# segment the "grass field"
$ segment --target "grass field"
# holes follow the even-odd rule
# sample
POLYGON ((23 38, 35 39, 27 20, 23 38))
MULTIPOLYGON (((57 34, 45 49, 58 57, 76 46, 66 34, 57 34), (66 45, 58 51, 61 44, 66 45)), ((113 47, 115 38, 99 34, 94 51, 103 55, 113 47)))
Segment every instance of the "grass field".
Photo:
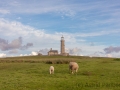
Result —
POLYGON ((87 57, 69 56, 32 56, 30 57, 20 57, 4 58, 0 58, 0 90, 120 90, 120 59, 114 58, 91 58, 87 57), (79 69, 77 74, 70 74, 68 67, 69 60, 70 61, 76 61, 79 65, 79 69), (52 75, 49 74, 49 69, 50 65, 53 65, 55 68, 55 73, 52 75))

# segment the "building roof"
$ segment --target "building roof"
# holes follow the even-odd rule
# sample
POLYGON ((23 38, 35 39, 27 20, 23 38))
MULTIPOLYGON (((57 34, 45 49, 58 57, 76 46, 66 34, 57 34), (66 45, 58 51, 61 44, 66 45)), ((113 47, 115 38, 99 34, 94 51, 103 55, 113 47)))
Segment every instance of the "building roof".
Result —
POLYGON ((52 50, 52 47, 49 52, 55 52, 53 53, 57 52, 58 54, 58 50, 52 50))
POLYGON ((51 50, 48 52, 58 52, 58 50, 51 50))

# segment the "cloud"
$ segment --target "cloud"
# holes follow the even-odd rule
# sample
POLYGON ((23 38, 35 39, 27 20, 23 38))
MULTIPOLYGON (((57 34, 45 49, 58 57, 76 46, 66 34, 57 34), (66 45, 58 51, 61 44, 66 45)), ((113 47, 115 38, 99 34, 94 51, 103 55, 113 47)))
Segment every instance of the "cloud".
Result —
POLYGON ((0 53, 0 57, 6 57, 6 54, 2 53, 0 53))
POLYGON ((83 51, 79 48, 77 47, 75 48, 70 49, 72 48, 66 48, 66 50, 65 51, 70 54, 74 55, 78 54, 77 55, 81 52, 83 51))
POLYGON ((41 49, 37 52, 43 54, 44 55, 48 55, 48 51, 50 51, 50 49, 44 48, 46 49, 41 49))
MULTIPOLYGON (((34 32, 34 34, 36 34, 37 35, 38 32, 40 32, 40 31, 36 31, 36 32, 34 32, 34 28, 31 27, 26 25, 21 24, 20 22, 16 22, 16 21, 9 21, 2 18, 0 18, 0 31, 2 34, 6 36, 11 36, 12 35, 12 36, 17 36, 18 35, 18 36, 21 36, 22 35, 22 36, 25 36, 29 34, 31 35, 34 32), (8 32, 10 32, 8 33, 8 32)), ((43 32, 41 31, 41 35, 43 32)), ((40 33, 39 34, 40 34, 40 33)))
POLYGON ((93 37, 106 35, 115 34, 120 33, 120 30, 110 30, 108 31, 104 30, 100 30, 102 31, 97 32, 99 31, 95 32, 97 31, 92 32, 88 33, 90 32, 86 33, 76 33, 76 36, 81 37, 93 37))
POLYGON ((117 53, 120 52, 120 46, 116 47, 111 46, 104 49, 104 50, 107 54, 115 52, 117 53))
MULTIPOLYGON (((81 19, 89 20, 89 26, 93 25, 93 23, 99 25, 102 23, 102 24, 112 22, 114 19, 114 21, 118 20, 117 18, 116 20, 116 15, 117 15, 119 19, 119 16, 120 9, 116 7, 119 6, 119 1, 113 2, 112 0, 108 1, 91 1, 86 3, 86 1, 73 1, 57 0, 51 0, 53 1, 45 0, 29 0, 29 2, 24 1, 22 0, 14 1, 10 1, 6 0, 8 1, 1 1, 1 5, 0 3, 1 8, 5 8, 0 10, 3 10, 0 12, 8 13, 13 14, 11 13, 18 14, 47 14, 51 14, 59 16, 64 18, 65 16, 69 17, 73 17, 76 18, 76 17, 80 19, 83 18, 81 19), (104 17, 108 16, 113 17, 115 18, 112 20, 108 19, 105 20, 104 18, 101 21, 101 17, 102 17, 106 16, 104 17), (98 17, 97 19, 93 17, 98 17)), ((86 24, 88 21, 84 24, 86 28, 87 25, 86 24)), ((79 23, 78 25, 81 27, 79 23)))
POLYGON ((50 13, 54 13, 61 16, 67 16, 69 17, 74 16, 78 13, 80 13, 87 14, 84 12, 88 12, 89 10, 89 13, 93 11, 91 10, 96 10, 97 13, 97 10, 105 10, 107 11, 108 9, 107 10, 103 8, 108 8, 112 7, 113 6, 108 4, 107 6, 103 4, 107 3, 105 1, 101 1, 87 2, 87 3, 83 1, 75 2, 70 1, 58 0, 57 1, 55 0, 50 1, 48 0, 43 1, 29 0, 29 2, 24 1, 20 0, 22 1, 18 0, 20 1, 2 1, 2 3, 1 7, 6 9, 12 13, 20 13, 24 14, 22 13, 33 14, 39 14, 50 13), (103 5, 103 7, 100 6, 103 5), (8 8, 5 7, 7 6, 8 8))
POLYGON ((108 57, 114 57, 110 54, 105 55, 108 57))
POLYGON ((10 37, 12 34, 13 37, 17 37, 20 36, 25 37, 24 40, 27 39, 28 41, 29 37, 32 41, 34 38, 41 39, 43 40, 44 39, 42 38, 47 39, 50 38, 48 39, 58 40, 60 38, 61 34, 59 34, 59 36, 55 34, 49 34, 44 31, 46 30, 40 29, 39 30, 34 28, 27 25, 23 25, 22 23, 15 21, 9 21, 5 19, 1 18, 0 19, 0 31, 3 36, 4 34, 4 37, 10 37))
MULTIPOLYGON (((2 39, 0 37, 0 49, 3 51, 13 50, 18 49, 22 50, 27 49, 32 46, 33 46, 33 43, 27 43, 26 45, 22 45, 22 37, 20 37, 17 39, 12 40, 9 44, 8 40, 2 39)), ((11 51, 12 53, 14 52, 12 51, 11 51)))
POLYGON ((29 0, 29 2, 24 1, 20 0, 18 1, 11 1, 13 2, 9 1, 1 1, 2 3, 0 4, 2 8, 4 8, 10 11, 10 13, 20 13, 24 14, 22 13, 37 14, 50 13, 54 13, 67 16, 73 16, 75 13, 73 9, 70 7, 74 7, 76 5, 72 6, 74 5, 68 5, 68 4, 63 1, 65 0, 59 0, 61 1, 57 0, 58 1, 54 0, 50 1, 48 0, 44 1, 40 1, 36 0, 38 1, 29 0), (6 7, 7 5, 7 9, 6 7))
POLYGON ((93 41, 92 43, 91 41, 90 46, 94 46, 95 45, 93 41))
POLYGON ((9 14, 10 13, 9 10, 1 9, 0 8, 0 13, 3 14, 9 14))
POLYGON ((104 52, 97 51, 97 52, 92 53, 94 54, 92 54, 88 56, 97 57, 105 57, 106 56, 104 52))
POLYGON ((15 50, 11 50, 7 53, 12 54, 17 54, 18 52, 18 50, 14 49, 15 50))
MULTIPOLYGON (((48 42, 47 40, 49 39, 50 40, 51 38, 52 42, 54 40, 59 40, 62 35, 66 36, 65 37, 65 40, 71 42, 71 41, 75 42, 76 40, 76 38, 87 37, 92 37, 99 36, 108 35, 112 33, 112 34, 115 33, 119 33, 120 31, 118 30, 108 31, 102 30, 104 31, 85 33, 78 33, 80 32, 74 33, 58 32, 52 33, 54 34, 46 33, 45 30, 41 29, 38 29, 40 30, 34 28, 27 25, 23 25, 22 23, 15 21, 9 21, 2 18, 0 18, 0 31, 4 37, 10 37, 12 35, 13 37, 17 37, 20 36, 25 37, 24 40, 27 39, 25 40, 29 40, 29 38, 34 41, 36 41, 36 39, 43 40, 45 43, 45 41, 48 42)), ((80 39, 78 40, 82 40, 84 39, 80 39)), ((86 41, 85 39, 84 41, 86 41)))
POLYGON ((15 39, 11 42, 10 43, 6 40, 0 38, 0 48, 3 52, 4 51, 15 49, 19 49, 17 48, 21 47, 22 42, 22 38, 20 37, 17 39, 15 39))
POLYGON ((27 49, 32 46, 33 46, 33 43, 27 43, 27 44, 20 47, 21 50, 23 50, 27 49))
POLYGON ((32 55, 38 55, 38 52, 36 52, 32 51, 31 54, 32 55))

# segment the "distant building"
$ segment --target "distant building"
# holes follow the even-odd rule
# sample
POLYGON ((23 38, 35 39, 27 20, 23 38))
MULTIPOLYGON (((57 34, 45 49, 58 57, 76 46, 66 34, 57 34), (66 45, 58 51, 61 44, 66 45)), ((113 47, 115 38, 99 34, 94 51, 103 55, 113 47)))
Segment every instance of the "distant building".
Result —
POLYGON ((65 41, 63 36, 62 35, 60 42, 61 42, 61 46, 60 51, 61 51, 59 55, 58 52, 58 50, 52 50, 52 47, 51 49, 48 53, 49 56, 53 55, 57 55, 68 56, 69 54, 70 53, 66 53, 65 50, 65 41))
POLYGON ((52 50, 52 47, 51 49, 48 53, 49 56, 54 55, 58 55, 58 50, 52 50))

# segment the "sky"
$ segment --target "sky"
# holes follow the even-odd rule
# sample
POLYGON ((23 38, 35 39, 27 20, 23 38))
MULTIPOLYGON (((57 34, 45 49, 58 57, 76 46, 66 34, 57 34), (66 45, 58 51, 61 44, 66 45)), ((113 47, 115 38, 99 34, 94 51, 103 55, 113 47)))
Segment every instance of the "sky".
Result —
POLYGON ((119 42, 120 36, 120 0, 0 0, 0 57, 7 56, 8 56, 31 55, 32 53, 39 52, 43 54, 44 56, 51 48, 54 50, 58 50, 60 54, 60 40, 63 34, 65 41, 65 51, 72 55, 88 56, 109 57, 115 57, 119 58, 120 56, 120 40, 119 42))

